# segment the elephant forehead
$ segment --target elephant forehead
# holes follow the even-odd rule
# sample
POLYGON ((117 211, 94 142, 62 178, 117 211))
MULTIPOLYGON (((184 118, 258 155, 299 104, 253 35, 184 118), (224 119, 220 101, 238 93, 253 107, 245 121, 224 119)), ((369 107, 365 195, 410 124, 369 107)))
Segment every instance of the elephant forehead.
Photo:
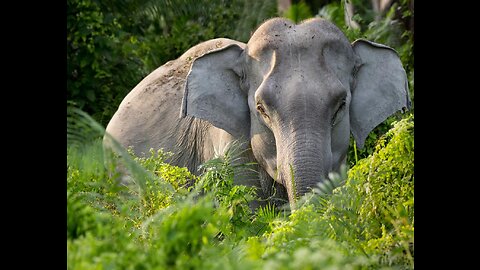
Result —
POLYGON ((280 18, 276 18, 267 21, 260 26, 254 33, 250 39, 247 45, 249 55, 257 59, 267 52, 274 50, 277 51, 289 50, 287 51, 298 50, 322 50, 322 48, 329 45, 345 47, 350 47, 350 43, 341 30, 333 24, 326 20, 319 18, 315 18, 307 20, 299 24, 295 24, 288 19, 280 18))

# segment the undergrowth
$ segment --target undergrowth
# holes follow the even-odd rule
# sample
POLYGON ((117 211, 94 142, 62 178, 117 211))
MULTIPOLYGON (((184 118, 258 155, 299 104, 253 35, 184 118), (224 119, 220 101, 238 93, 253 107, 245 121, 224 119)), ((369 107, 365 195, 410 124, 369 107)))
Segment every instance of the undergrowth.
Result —
POLYGON ((164 163, 169 154, 162 151, 152 151, 149 157, 139 158, 130 153, 121 155, 115 159, 106 159, 101 140, 89 140, 89 144, 73 143, 75 139, 68 140, 67 167, 67 269, 414 269, 414 185, 413 160, 414 146, 413 135, 414 118, 410 115, 392 124, 390 130, 379 140, 373 153, 348 170, 344 167, 340 174, 331 174, 329 178, 299 200, 299 205, 288 213, 269 204, 252 211, 249 205, 256 198, 254 188, 233 184, 234 176, 248 170, 250 166, 238 162, 238 153, 232 150, 203 165, 203 173, 199 176, 192 175, 188 170, 164 163), (115 172, 120 165, 132 171, 143 169, 144 173, 132 173, 129 178, 115 172))

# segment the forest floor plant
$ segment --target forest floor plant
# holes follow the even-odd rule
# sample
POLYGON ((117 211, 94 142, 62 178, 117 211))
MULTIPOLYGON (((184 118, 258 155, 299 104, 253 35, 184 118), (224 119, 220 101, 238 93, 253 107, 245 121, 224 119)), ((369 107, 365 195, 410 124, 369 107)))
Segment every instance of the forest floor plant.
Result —
POLYGON ((67 269, 325 269, 329 268, 346 269, 414 269, 414 184, 413 161, 414 145, 413 134, 414 120, 412 114, 393 124, 388 132, 380 138, 373 153, 348 170, 345 166, 340 174, 331 174, 328 179, 300 199, 296 208, 287 211, 267 205, 251 212, 249 204, 255 197, 254 189, 244 186, 233 185, 233 175, 252 169, 250 165, 239 163, 235 144, 226 154, 203 164, 201 176, 195 176, 188 170, 167 164, 168 153, 152 151, 149 157, 139 158, 126 151, 128 156, 119 156, 115 159, 105 159, 101 141, 87 137, 101 134, 93 119, 77 110, 70 110, 67 164, 67 269), (136 170, 129 179, 120 181, 120 175, 112 172, 115 162, 129 163, 128 168, 136 170))

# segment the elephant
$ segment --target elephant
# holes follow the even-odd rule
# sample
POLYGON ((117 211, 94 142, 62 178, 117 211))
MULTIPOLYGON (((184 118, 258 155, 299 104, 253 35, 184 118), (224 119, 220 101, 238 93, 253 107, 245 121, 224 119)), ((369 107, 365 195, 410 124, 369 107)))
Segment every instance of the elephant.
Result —
POLYGON ((260 198, 275 198, 291 205, 326 178, 330 172, 338 171, 341 164, 345 164, 351 133, 359 149, 363 148, 366 137, 378 125, 395 112, 408 110, 411 104, 406 73, 397 52, 390 47, 363 39, 357 39, 352 44, 341 30, 327 19, 313 18, 296 24, 285 18, 272 18, 261 24, 253 33, 247 43, 225 38, 210 39, 191 48, 178 58, 164 64, 145 77, 123 100, 107 126, 106 131, 123 146, 132 147, 135 154, 142 156, 151 149, 163 149, 173 153, 171 164, 186 167, 194 173, 199 165, 214 157, 234 141, 243 140, 247 142, 245 157, 258 165, 257 176, 236 179, 234 183, 257 187, 257 193, 260 198))

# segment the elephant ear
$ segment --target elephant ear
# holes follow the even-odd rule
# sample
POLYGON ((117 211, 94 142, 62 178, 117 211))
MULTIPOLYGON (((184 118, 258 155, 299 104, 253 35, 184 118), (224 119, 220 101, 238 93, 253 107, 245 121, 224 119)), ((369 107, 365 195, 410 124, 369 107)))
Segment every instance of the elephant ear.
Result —
POLYGON ((235 71, 241 67, 241 56, 244 48, 237 44, 231 44, 224 47, 209 52, 195 59, 187 76, 182 104, 181 118, 190 115, 208 121, 213 125, 228 132, 235 137, 241 137, 248 138, 250 129, 250 122, 249 109, 246 94, 240 89, 240 78, 235 71))
POLYGON ((365 140, 369 133, 378 125, 391 115, 400 110, 405 108, 410 109, 410 101, 408 91, 408 80, 404 69, 396 51, 389 47, 365 40, 356 40, 352 45, 355 52, 358 57, 357 70, 355 76, 355 83, 352 93, 352 99, 350 107, 350 117, 351 131, 359 148, 363 148, 365 140))

